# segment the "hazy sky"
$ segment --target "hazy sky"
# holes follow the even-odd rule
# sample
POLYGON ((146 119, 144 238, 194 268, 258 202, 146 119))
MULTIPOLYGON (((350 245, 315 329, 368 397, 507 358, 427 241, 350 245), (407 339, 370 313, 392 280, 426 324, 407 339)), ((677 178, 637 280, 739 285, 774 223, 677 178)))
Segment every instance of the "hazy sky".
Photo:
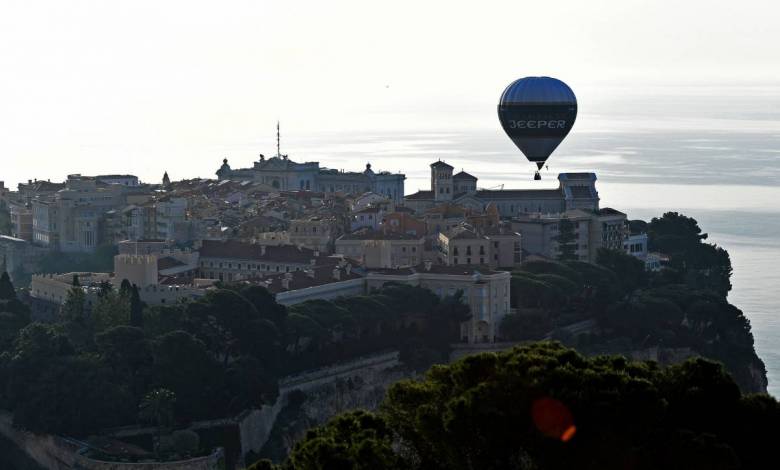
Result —
POLYGON ((376 131, 408 131, 497 126, 494 103, 508 82, 525 75, 550 75, 564 79, 575 90, 581 103, 603 104, 651 84, 707 84, 713 86, 778 83, 780 75, 780 7, 777 0, 706 1, 698 0, 453 1, 214 1, 1 1, 0 6, 0 179, 11 185, 30 178, 62 180, 66 173, 130 172, 155 182, 166 169, 175 178, 211 175, 225 155, 239 166, 247 165, 258 152, 272 153, 274 122, 281 118, 286 146, 295 148, 297 142, 336 132, 347 135, 376 131))

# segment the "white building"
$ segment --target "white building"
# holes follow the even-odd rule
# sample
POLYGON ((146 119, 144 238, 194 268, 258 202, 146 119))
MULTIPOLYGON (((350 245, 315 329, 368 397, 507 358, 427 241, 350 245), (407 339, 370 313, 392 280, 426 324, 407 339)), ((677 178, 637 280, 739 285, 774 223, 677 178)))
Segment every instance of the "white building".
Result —
POLYGON ((374 172, 369 163, 363 172, 351 172, 320 167, 319 162, 298 163, 291 160, 285 155, 279 155, 267 159, 261 155, 260 160, 253 163, 252 168, 231 169, 226 158, 223 164, 216 173, 220 180, 253 181, 266 184, 275 189, 294 191, 298 190, 322 192, 328 194, 362 194, 366 192, 373 192, 386 197, 395 202, 402 202, 404 197, 404 185, 405 175, 399 173, 381 172, 374 172))
POLYGON ((367 274, 367 287, 369 291, 380 288, 388 282, 398 282, 426 288, 442 298, 454 294, 459 290, 463 292, 463 299, 470 306, 472 318, 461 325, 461 341, 471 343, 486 343, 495 342, 500 336, 499 328, 502 320, 510 311, 510 273, 505 271, 494 271, 483 267, 463 266, 449 266, 435 265, 428 262, 421 265, 409 268, 371 271, 367 274))
POLYGON ((31 200, 32 212, 32 240, 35 245, 65 252, 93 252, 99 242, 99 225, 104 213, 123 204, 125 187, 120 185, 100 183, 93 178, 70 174, 64 188, 49 196, 35 198, 31 200))
POLYGON ((95 177, 96 180, 107 184, 115 184, 128 187, 137 187, 140 185, 138 177, 133 175, 100 175, 95 177))
POLYGON ((538 214, 527 214, 515 217, 511 222, 513 229, 522 235, 524 252, 530 255, 538 255, 553 259, 558 257, 560 253, 558 243, 556 239, 560 234, 559 226, 562 220, 566 219, 574 225, 575 247, 575 253, 578 260, 584 261, 595 262, 600 248, 619 250, 624 249, 624 241, 628 235, 627 214, 608 208, 596 211, 589 211, 578 209, 570 210, 560 213, 538 214))

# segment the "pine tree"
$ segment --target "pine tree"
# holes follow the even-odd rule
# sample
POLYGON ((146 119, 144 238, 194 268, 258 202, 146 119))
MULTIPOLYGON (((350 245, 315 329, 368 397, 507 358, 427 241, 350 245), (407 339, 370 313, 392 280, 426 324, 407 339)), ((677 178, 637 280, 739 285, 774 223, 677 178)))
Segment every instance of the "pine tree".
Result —
POLYGON ((120 284, 119 292, 122 297, 129 299, 131 295, 132 290, 132 286, 128 280, 124 278, 120 284))
POLYGON ((578 260, 577 251, 577 247, 574 222, 573 224, 568 218, 564 217, 560 221, 558 225, 559 232, 557 236, 553 238, 558 244, 558 261, 578 260))
POLYGON ((7 272, 3 271, 0 277, 0 300, 9 300, 16 299, 15 289, 13 285, 7 272))
POLYGON ((143 326, 143 304, 140 298, 138 287, 133 284, 130 297, 130 325, 135 327, 142 328, 143 326))
MULTIPOLYGON (((86 297, 84 291, 80 286, 76 285, 69 290, 67 294, 66 300, 62 307, 62 315, 66 320, 77 321, 83 320, 84 314, 84 309, 86 301, 86 297)), ((76 275, 73 279, 77 280, 76 275)))

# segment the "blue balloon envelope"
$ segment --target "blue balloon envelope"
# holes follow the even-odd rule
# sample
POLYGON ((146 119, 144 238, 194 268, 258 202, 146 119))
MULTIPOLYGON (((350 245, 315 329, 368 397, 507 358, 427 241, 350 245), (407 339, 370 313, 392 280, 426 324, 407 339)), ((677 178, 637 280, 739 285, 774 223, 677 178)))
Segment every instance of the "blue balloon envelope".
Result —
POLYGON ((570 87, 560 80, 549 77, 526 77, 513 82, 503 92, 498 107, 499 119, 504 130, 529 161, 536 163, 538 168, 542 168, 548 158, 571 130, 576 119, 577 111, 576 97, 570 87))

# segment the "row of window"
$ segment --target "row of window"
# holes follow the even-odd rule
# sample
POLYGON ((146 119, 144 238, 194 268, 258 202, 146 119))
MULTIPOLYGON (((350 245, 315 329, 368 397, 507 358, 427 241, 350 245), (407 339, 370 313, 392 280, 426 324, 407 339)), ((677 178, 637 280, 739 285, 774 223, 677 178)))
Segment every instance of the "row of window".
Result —
MULTIPOLYGON (((243 263, 242 263, 235 263, 235 270, 250 270, 272 272, 270 271, 281 272, 281 265, 243 263)), ((234 263, 228 262, 229 263, 218 262, 216 267, 214 261, 209 261, 207 267, 207 262, 201 261, 200 265, 202 269, 206 267, 213 268, 234 269, 234 263)), ((284 266, 284 272, 291 272, 291 267, 289 266, 284 266)), ((294 271, 300 271, 301 267, 296 267, 294 271)))
MULTIPOLYGON (((486 255, 484 245, 480 245, 479 248, 479 255, 486 255)), ((469 244, 466 248, 466 255, 472 255, 472 250, 470 245, 469 244)), ((453 254, 456 256, 459 255, 459 251, 457 245, 453 250, 453 254)), ((496 247, 498 247, 498 243, 496 241, 496 247)))

